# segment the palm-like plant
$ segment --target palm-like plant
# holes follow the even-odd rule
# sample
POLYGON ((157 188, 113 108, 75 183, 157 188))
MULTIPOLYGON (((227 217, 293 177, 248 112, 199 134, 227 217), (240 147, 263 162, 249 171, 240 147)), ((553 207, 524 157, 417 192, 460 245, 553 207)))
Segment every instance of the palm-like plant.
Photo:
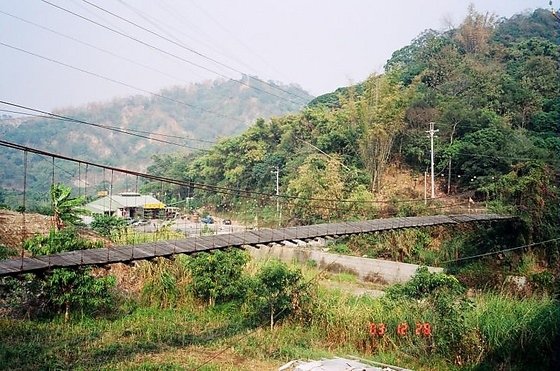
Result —
POLYGON ((81 196, 74 198, 70 197, 72 190, 70 187, 58 183, 52 185, 50 189, 53 214, 53 219, 57 230, 61 230, 66 224, 75 225, 80 224, 80 215, 86 214, 86 210, 81 207, 85 201, 85 197, 81 196))

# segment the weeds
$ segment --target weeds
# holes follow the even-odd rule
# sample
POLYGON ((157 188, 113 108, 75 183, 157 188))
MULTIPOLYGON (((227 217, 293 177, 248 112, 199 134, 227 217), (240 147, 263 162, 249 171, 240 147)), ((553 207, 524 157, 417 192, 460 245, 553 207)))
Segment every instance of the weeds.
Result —
MULTIPOLYGON (((366 296, 357 297, 339 290, 331 290, 319 287, 313 294, 308 313, 303 317, 292 315, 268 330, 264 318, 260 327, 248 320, 251 313, 242 302, 225 300, 212 306, 203 305, 192 296, 189 258, 179 258, 174 261, 159 260, 154 264, 142 265, 139 270, 146 283, 141 303, 131 307, 128 314, 109 319, 76 318, 65 324, 59 317, 48 321, 28 321, 0 320, 0 363, 4 368, 43 369, 63 368, 86 369, 173 368, 177 365, 196 367, 225 349, 228 355, 209 363, 209 369, 246 369, 248 365, 257 364, 268 370, 294 358, 315 358, 335 355, 352 355, 420 370, 447 369, 477 366, 490 369, 542 369, 549 366, 552 342, 559 332, 560 312, 557 302, 547 296, 520 299, 509 296, 483 293, 473 299, 467 299, 461 286, 454 278, 421 270, 409 284, 390 289, 386 297, 379 299, 366 296), (418 325, 430 324, 430 333, 416 332, 418 325), (384 333, 372 332, 372 324, 383 325, 384 333), (405 324, 409 328, 403 332, 398 332, 405 324)), ((242 271, 255 277, 261 270, 261 266, 252 263, 242 271)), ((309 282, 318 274, 314 268, 305 268, 303 272, 304 281, 309 282)), ((345 282, 348 277, 339 274, 337 280, 345 282)))

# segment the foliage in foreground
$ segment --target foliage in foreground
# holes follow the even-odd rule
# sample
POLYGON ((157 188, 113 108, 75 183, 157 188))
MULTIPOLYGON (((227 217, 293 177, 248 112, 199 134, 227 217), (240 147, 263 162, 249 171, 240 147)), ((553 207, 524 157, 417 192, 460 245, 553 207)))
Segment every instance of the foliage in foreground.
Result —
POLYGON ((246 278, 243 274, 243 268, 249 260, 249 254, 240 250, 233 250, 226 252, 218 251, 210 253, 204 253, 198 254, 189 259, 187 263, 192 275, 192 281, 191 286, 195 296, 207 300, 210 305, 230 300, 239 299, 244 297, 248 287, 246 278))
POLYGON ((471 300, 464 297, 456 281, 441 274, 433 275, 421 270, 410 287, 406 285, 393 289, 386 298, 376 299, 365 296, 357 297, 338 291, 320 290, 313 300, 313 310, 305 321, 291 315, 271 331, 248 322, 243 302, 230 301, 208 306, 176 304, 169 308, 135 306, 129 314, 110 319, 81 317, 67 323, 55 320, 43 321, 26 321, 0 320, 0 359, 6 368, 82 368, 86 369, 143 367, 162 368, 168 366, 195 368, 227 348, 227 355, 208 363, 216 369, 240 369, 257 362, 266 362, 265 368, 274 368, 294 358, 311 358, 347 354, 420 370, 472 368, 493 369, 545 369, 550 366, 551 342, 558 335, 560 326, 560 310, 557 302, 547 297, 518 299, 496 294, 483 294, 471 300), (382 335, 371 333, 371 323, 378 325, 383 322, 386 330, 382 335), (430 334, 416 333, 417 324, 430 323, 430 334), (422 296, 416 293, 412 287, 422 287, 422 296), (396 332, 406 324, 409 328, 401 334, 396 332))
POLYGON ((61 230, 66 226, 71 226, 82 225, 80 215, 86 214, 86 210, 80 207, 85 203, 85 196, 71 197, 72 188, 63 184, 57 183, 52 185, 50 191, 53 216, 57 230, 61 230))
MULTIPOLYGON (((53 270, 41 276, 30 274, 25 275, 22 279, 10 278, 4 278, 1 283, 2 295, 7 302, 11 304, 11 310, 16 314, 29 316, 42 315, 51 315, 58 312, 63 311, 67 321, 72 309, 84 313, 93 313, 109 306, 114 301, 110 290, 115 284, 115 277, 93 277, 91 268, 68 269, 62 268, 53 270)), ((100 242, 91 242, 80 237, 74 228, 66 228, 61 230, 51 230, 48 236, 35 236, 25 242, 25 249, 29 251, 35 256, 60 253, 66 251, 80 250, 101 247, 100 242)))
POLYGON ((268 318, 270 323, 270 329, 272 330, 276 322, 284 318, 288 318, 294 315, 300 320, 307 318, 309 309, 311 305, 311 295, 310 284, 304 282, 302 273, 300 269, 290 268, 284 263, 274 260, 264 264, 260 269, 254 279, 251 291, 247 300, 254 314, 259 319, 268 318))
POLYGON ((92 229, 101 235, 105 237, 112 237, 115 235, 119 235, 125 229, 127 225, 126 221, 122 218, 114 216, 102 214, 94 214, 93 219, 90 225, 92 229))

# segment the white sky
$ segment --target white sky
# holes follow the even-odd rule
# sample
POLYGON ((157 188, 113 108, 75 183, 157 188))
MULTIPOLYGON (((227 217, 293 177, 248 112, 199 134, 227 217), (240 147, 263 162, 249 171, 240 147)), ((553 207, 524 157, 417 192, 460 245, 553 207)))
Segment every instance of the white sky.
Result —
MULTIPOLYGON (((341 86, 364 80, 370 73, 380 71, 392 52, 406 45, 426 28, 445 29, 449 21, 458 25, 466 13, 468 2, 456 0, 412 0, 390 1, 368 0, 139 0, 87 0, 165 36, 237 70, 265 79, 298 84, 315 96, 330 92, 341 86)), ((217 78, 215 74, 193 66, 187 60, 237 80, 240 74, 138 29, 80 0, 47 0, 54 4, 111 27, 174 55, 166 55, 87 22, 39 0, 0 0, 0 42, 44 56, 141 89, 155 92, 164 87, 217 78), (142 64, 145 68, 3 14, 8 13, 142 64)), ((40 59, 0 44, 0 100, 46 110, 141 93, 137 90, 40 59)), ((505 17, 524 11, 548 7, 548 0, 474 0, 476 10, 484 12, 489 11, 505 17)))

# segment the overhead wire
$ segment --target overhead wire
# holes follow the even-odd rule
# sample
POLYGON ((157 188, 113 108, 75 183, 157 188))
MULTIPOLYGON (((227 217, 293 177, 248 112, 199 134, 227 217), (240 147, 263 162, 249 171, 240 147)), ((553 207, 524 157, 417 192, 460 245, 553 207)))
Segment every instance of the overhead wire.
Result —
MULTIPOLYGON (((270 87, 281 91, 289 95, 302 100, 302 103, 307 103, 308 99, 300 96, 273 84, 270 83, 249 75, 242 71, 217 60, 202 53, 181 43, 171 39, 136 23, 87 0, 81 0, 85 3, 101 11, 136 27, 146 32, 179 47, 216 64, 237 73, 244 75, 253 80, 266 85, 270 87)), ((298 104, 298 102, 291 102, 298 104)))
POLYGON ((159 98, 178 104, 197 110, 234 121, 241 123, 244 123, 244 121, 213 111, 176 99, 138 87, 128 83, 109 77, 78 67, 66 63, 61 61, 32 52, 28 50, 11 45, 0 41, 0 45, 47 61, 96 77, 107 81, 133 89, 153 96, 159 98))
MULTIPOLYGON (((97 124, 100 127, 111 129, 116 129, 124 131, 151 135, 198 142, 212 144, 217 144, 219 141, 187 137, 178 135, 166 134, 136 129, 128 128, 125 129, 113 126, 97 124)), ((0 109, 0 112, 4 112, 9 113, 29 116, 37 118, 53 119, 68 122, 76 122, 78 119, 71 118, 67 118, 47 112, 41 115, 20 111, 4 109, 0 109)), ((485 155, 472 152, 461 151, 464 153, 477 157, 487 157, 507 160, 528 161, 538 161, 543 159, 541 158, 517 157, 485 155)), ((329 158, 333 157, 310 143, 296 136, 295 139, 309 145, 311 147, 329 158)), ((24 109, 33 110, 32 108, 7 102, 0 101, 0 103, 20 107, 24 109)), ((435 176, 442 174, 447 168, 447 166, 442 168, 435 176)), ((3 120, 18 120, 21 118, 14 117, 2 119, 3 120)), ((208 149, 187 147, 193 149, 208 151, 208 149)), ((350 170, 344 163, 340 162, 340 164, 348 170, 350 170)), ((176 146, 181 144, 175 143, 176 146)), ((152 137, 148 139, 154 140, 152 137)), ((170 145, 174 143, 166 143, 170 145)))
POLYGON ((157 46, 156 46, 120 31, 84 16, 46 0, 40 0, 49 5, 72 15, 110 31, 128 39, 132 40, 147 47, 174 58, 209 72, 247 87, 284 100, 289 101, 295 104, 301 104, 301 102, 296 102, 289 99, 241 81, 233 79, 226 75, 217 71, 167 51, 157 46))
POLYGON ((250 46, 241 39, 235 36, 235 34, 216 19, 208 12, 200 6, 194 1, 190 2, 205 15, 209 19, 225 32, 228 35, 232 37, 242 46, 248 51, 262 61, 266 65, 274 70, 285 78, 286 78, 286 81, 291 80, 268 61, 264 58, 258 53, 253 50, 250 46))
POLYGON ((125 61, 160 74, 169 78, 173 80, 181 81, 187 84, 190 84, 190 82, 176 76, 171 75, 166 72, 139 62, 130 58, 123 56, 106 49, 97 46, 87 42, 74 37, 55 30, 51 28, 41 25, 32 21, 25 19, 13 14, 0 10, 0 13, 18 20, 20 21, 34 26, 75 42, 104 53, 125 61))
MULTIPOLYGON (((136 129, 128 128, 125 129, 113 126, 98 124, 104 127, 111 128, 120 129, 126 131, 138 133, 171 138, 199 142, 203 143, 214 144, 218 143, 218 141, 207 140, 198 138, 194 138, 177 135, 159 133, 136 129)), ((23 115, 35 118, 47 119, 56 120, 67 122, 75 122, 75 119, 66 119, 59 117, 53 117, 48 115, 44 115, 34 114, 28 112, 11 110, 4 109, 0 109, 0 112, 12 113, 13 114, 23 115)), ((205 150, 207 149, 199 148, 199 150, 205 150)))
MULTIPOLYGON (((171 31, 190 39, 197 43, 203 44, 214 52, 226 58, 234 60, 238 63, 243 65, 249 69, 254 70, 253 68, 242 61, 234 57, 229 57, 207 42, 196 39, 182 31, 181 29, 171 26, 169 22, 164 22, 156 18, 152 15, 146 13, 126 2, 122 0, 118 1, 126 7, 167 36, 179 42, 181 41, 177 36, 173 35, 171 31), (168 27, 167 31, 164 27, 168 27)), ((177 17, 177 13, 169 12, 170 16, 177 17)), ((185 24, 185 18, 180 19, 181 24, 185 24)), ((163 1, 159 0, 158 5, 162 6, 163 1)))
POLYGON ((58 154, 2 140, 0 140, 0 146, 6 147, 29 152, 73 162, 79 162, 87 165, 131 175, 136 175, 151 180, 164 182, 181 186, 190 187, 204 191, 211 191, 216 193, 231 194, 247 198, 258 197, 277 198, 288 200, 318 201, 327 202, 336 202, 353 204, 393 204, 419 202, 424 202, 424 199, 388 200, 365 200, 331 199, 282 195, 276 195, 276 193, 271 193, 219 186, 191 181, 180 180, 167 177, 159 176, 140 172, 92 162, 58 154))
POLYGON ((139 62, 135 60, 118 54, 106 49, 97 46, 72 36, 63 33, 53 29, 23 18, 19 16, 0 10, 0 14, 2 14, 33 26, 44 30, 59 36, 73 41, 80 44, 114 57, 143 68, 157 73, 161 75, 169 78, 174 81, 181 81, 186 84, 191 84, 192 82, 176 76, 170 74, 166 72, 148 65, 139 62))
POLYGON ((178 143, 150 137, 145 135, 140 134, 127 131, 127 130, 116 127, 104 125, 93 123, 87 121, 69 117, 33 108, 18 104, 0 100, 0 104, 4 104, 10 106, 19 108, 35 112, 65 121, 91 126, 124 134, 154 141, 162 143, 195 150, 204 151, 209 151, 206 149, 193 147, 178 143))
POLYGON ((523 245, 511 248, 504 249, 496 251, 479 254, 465 257, 446 261, 442 262, 442 264, 447 264, 457 262, 474 259, 487 256, 494 255, 506 252, 537 246, 553 242, 560 241, 560 236, 559 238, 555 238, 547 240, 523 245))

